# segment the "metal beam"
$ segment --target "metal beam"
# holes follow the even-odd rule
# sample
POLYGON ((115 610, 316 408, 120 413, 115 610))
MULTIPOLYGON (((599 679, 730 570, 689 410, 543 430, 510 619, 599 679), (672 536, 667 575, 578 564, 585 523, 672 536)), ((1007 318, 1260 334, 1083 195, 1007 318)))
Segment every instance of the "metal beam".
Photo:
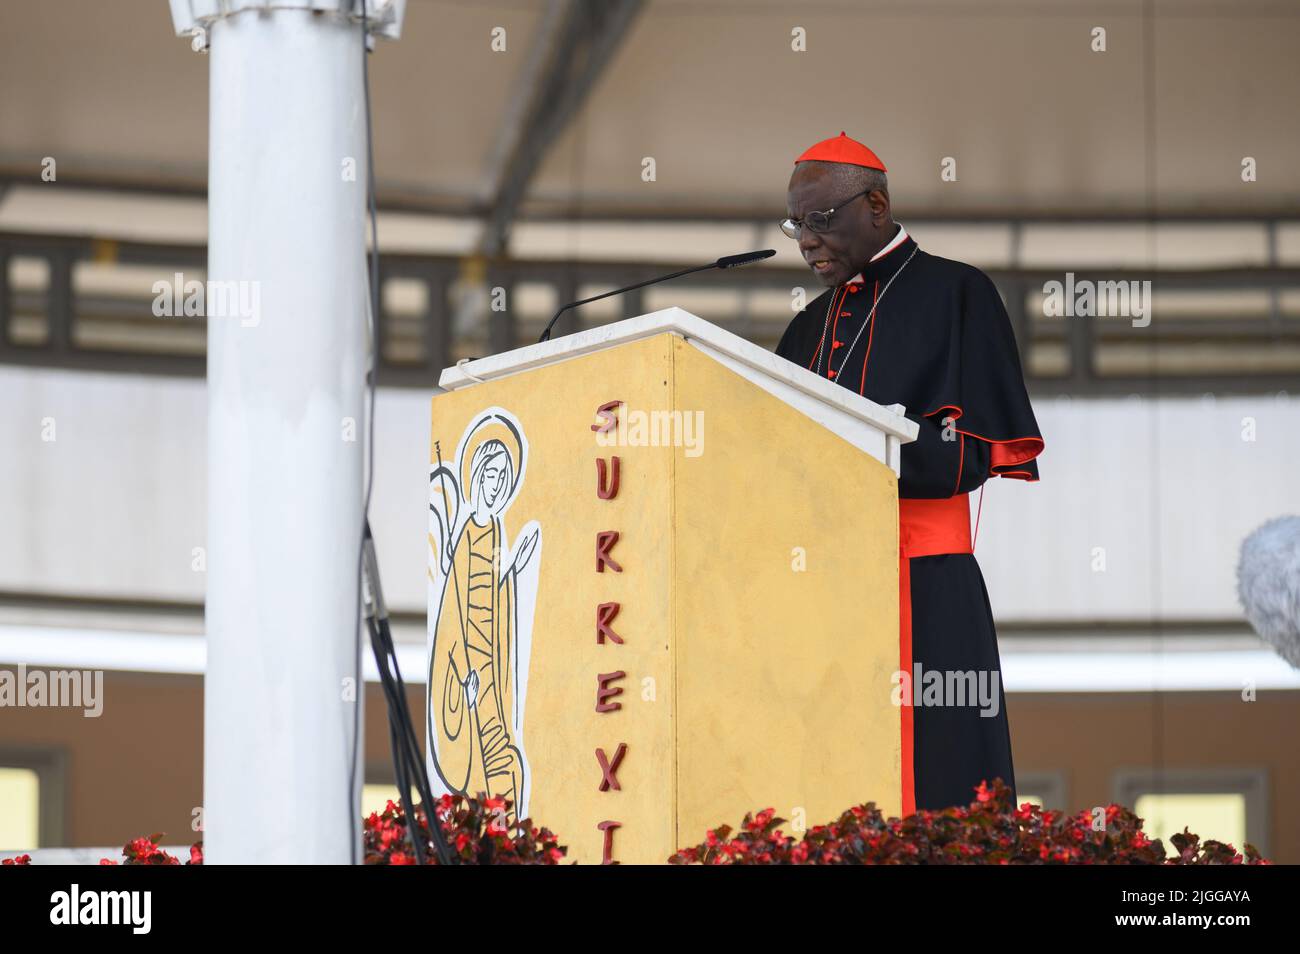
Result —
MULTIPOLYGON (((1292 222, 1297 217, 1293 206, 1197 208, 1159 208, 1154 219, 1147 209, 1059 207, 1024 208, 1007 204, 960 208, 908 204, 906 208, 898 207, 899 219, 911 226, 928 223, 1004 226, 1025 225, 1191 224, 1218 225, 1278 225, 1292 222)), ((530 208, 527 215, 515 217, 530 222, 647 222, 714 225, 725 224, 755 224, 772 227, 783 214, 784 190, 779 184, 769 192, 769 214, 756 219, 754 201, 739 205, 672 204, 661 200, 652 205, 614 203, 601 208, 558 202, 530 208)), ((486 220, 493 207, 480 199, 410 191, 397 184, 378 183, 377 211, 486 220)), ((59 190, 77 189, 111 194, 206 199, 206 188, 145 178, 108 177, 60 172, 59 190)), ((0 164, 0 190, 33 186, 31 174, 0 164)))
MULTIPOLYGON (((518 208, 528 186, 553 144, 579 111, 643 6, 642 0, 574 0, 565 4, 551 3, 543 17, 544 30, 538 41, 540 47, 525 68, 542 76, 525 76, 524 80, 538 79, 531 98, 533 108, 524 121, 515 124, 517 130, 504 130, 494 157, 496 180, 494 184, 495 201, 489 211, 480 246, 481 254, 494 257, 502 252, 518 208)), ((512 106, 516 107, 525 94, 517 94, 512 106)))
MULTIPOLYGON (((1098 348, 1141 341, 1155 349, 1194 342, 1212 343, 1223 348, 1300 343, 1300 322, 1283 314, 1280 321, 1265 316, 1235 316, 1232 309, 1200 318, 1158 317, 1148 329, 1133 329, 1127 321, 1034 320, 1027 293, 1061 277, 1060 269, 986 268, 985 272, 1004 291, 1023 354, 1028 358, 1038 343, 1069 348, 1078 375, 1029 374, 1029 387, 1034 393, 1116 394, 1142 392, 1152 382, 1150 375, 1106 375, 1091 366, 1098 348)), ((520 315, 513 303, 521 283, 550 285, 559 301, 572 300, 581 285, 620 286, 647 278, 680 264, 668 259, 657 262, 585 262, 499 259, 486 263, 486 283, 509 289, 510 311, 485 314, 487 320, 453 344, 446 291, 462 261, 456 257, 390 252, 381 256, 383 275, 419 280, 430 288, 429 308, 424 317, 423 360, 381 361, 380 380, 384 385, 427 388, 435 384, 440 370, 466 349, 492 354, 516 344, 520 315)), ((64 334, 38 343, 0 346, 0 365, 184 376, 203 374, 205 360, 178 345, 166 353, 152 350, 147 331, 138 350, 132 350, 129 337, 112 351, 78 346, 64 334)), ((1208 271, 1087 268, 1075 270, 1076 280, 1150 281, 1164 290, 1288 290, 1300 288, 1300 270, 1283 267, 1238 267, 1208 271)), ((52 273, 52 287, 41 289, 10 288, 10 312, 68 312, 58 299, 73 303, 84 329, 93 332, 103 320, 129 320, 142 329, 151 321, 147 297, 126 297, 84 289, 72 302, 71 267, 52 273)), ((1222 374, 1171 371, 1156 378, 1161 393, 1260 393, 1296 387, 1296 374, 1235 371, 1226 362, 1222 374)), ((0 257, 62 258, 70 265, 90 258, 95 245, 85 237, 0 232, 0 257)), ((114 243, 116 262, 157 267, 161 278, 204 262, 204 246, 127 241, 114 243)), ((746 292, 785 290, 808 281, 803 267, 769 267, 713 273, 692 280, 697 287, 746 292)), ((748 325, 725 316, 719 323, 763 344, 774 342, 784 324, 775 316, 748 325)), ((644 304, 631 295, 623 304, 623 315, 644 311, 644 304)), ((563 330, 578 330, 578 315, 563 330)))
POLYGON ((560 60, 570 52, 567 44, 571 44, 570 27, 575 18, 576 0, 547 0, 522 67, 514 82, 514 87, 504 108, 496 137, 485 164, 485 173, 480 195, 486 213, 513 173, 512 163, 516 162, 525 128, 531 124, 533 116, 545 109, 543 95, 560 60))

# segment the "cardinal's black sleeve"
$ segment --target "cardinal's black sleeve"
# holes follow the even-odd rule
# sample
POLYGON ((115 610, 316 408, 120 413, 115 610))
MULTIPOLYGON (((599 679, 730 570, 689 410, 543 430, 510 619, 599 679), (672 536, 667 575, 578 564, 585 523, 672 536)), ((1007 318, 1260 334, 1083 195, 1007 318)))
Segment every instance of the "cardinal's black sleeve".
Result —
POLYGON ((945 498, 977 489, 990 475, 990 446, 985 442, 968 436, 957 430, 952 417, 922 417, 916 414, 907 414, 908 418, 919 425, 917 441, 902 446, 899 496, 905 498, 945 498))
POLYGON ((970 492, 991 476, 1038 480, 1037 457, 1044 446, 1027 392, 1011 323, 995 286, 982 272, 966 266, 953 318, 948 325, 946 356, 926 407, 913 407, 907 416, 921 425, 917 441, 902 447, 900 493, 903 497, 935 498, 970 492))

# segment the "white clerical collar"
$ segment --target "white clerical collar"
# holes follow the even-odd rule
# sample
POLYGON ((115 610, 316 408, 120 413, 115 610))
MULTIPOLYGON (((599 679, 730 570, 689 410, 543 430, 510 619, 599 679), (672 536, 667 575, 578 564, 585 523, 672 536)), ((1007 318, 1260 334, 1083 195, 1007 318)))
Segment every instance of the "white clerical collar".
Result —
MULTIPOLYGON (((869 263, 875 262, 885 256, 907 240, 908 234, 905 227, 900 223, 896 223, 898 226, 898 230, 894 237, 879 251, 871 258, 869 263)), ((860 272, 848 281, 851 283, 861 283, 864 275, 860 272)))

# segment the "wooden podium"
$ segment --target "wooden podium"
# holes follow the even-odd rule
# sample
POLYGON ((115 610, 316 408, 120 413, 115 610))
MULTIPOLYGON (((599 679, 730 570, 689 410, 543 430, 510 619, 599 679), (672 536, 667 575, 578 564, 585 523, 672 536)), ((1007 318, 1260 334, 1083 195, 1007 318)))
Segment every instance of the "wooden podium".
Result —
POLYGON ((773 806, 791 831, 829 821, 851 804, 873 800, 890 813, 901 809, 900 710, 890 701, 899 660, 897 485, 900 446, 917 435, 899 406, 883 408, 680 309, 672 308, 446 369, 432 403, 429 534, 429 675, 426 714, 430 776, 436 791, 487 792, 555 831, 577 862, 659 863, 721 823, 737 826, 746 812, 773 806))

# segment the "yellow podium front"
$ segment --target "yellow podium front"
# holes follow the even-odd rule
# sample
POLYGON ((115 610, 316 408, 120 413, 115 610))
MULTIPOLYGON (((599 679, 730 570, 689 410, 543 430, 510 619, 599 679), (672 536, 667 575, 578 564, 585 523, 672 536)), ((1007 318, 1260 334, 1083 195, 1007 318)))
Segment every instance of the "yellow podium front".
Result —
POLYGON ((899 669, 896 447, 916 434, 899 414, 861 400, 683 311, 669 310, 448 370, 432 403, 429 535, 429 662, 426 719, 430 775, 436 790, 498 797, 557 833, 577 862, 658 863, 720 823, 737 824, 747 811, 771 807, 794 823, 821 824, 851 804, 873 799, 891 813, 900 809, 900 711, 891 704, 892 675, 899 669))

